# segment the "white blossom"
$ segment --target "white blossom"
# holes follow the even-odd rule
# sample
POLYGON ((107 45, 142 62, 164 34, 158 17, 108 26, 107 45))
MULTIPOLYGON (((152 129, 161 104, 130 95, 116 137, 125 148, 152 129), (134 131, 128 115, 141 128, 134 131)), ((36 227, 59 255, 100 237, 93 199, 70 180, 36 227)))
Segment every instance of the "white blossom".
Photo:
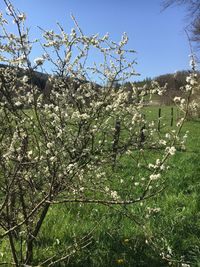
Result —
POLYGON ((161 174, 159 173, 157 174, 151 174, 149 178, 151 179, 149 180, 159 180, 157 179, 161 178, 161 174))
POLYGON ((24 82, 22 83, 27 83, 29 79, 27 75, 24 75, 22 81, 24 82))
POLYGON ((43 57, 39 57, 34 59, 34 63, 37 65, 42 65, 44 63, 45 59, 43 57))
POLYGON ((166 152, 170 154, 170 155, 174 155, 176 151, 176 149, 173 145, 172 147, 168 147, 166 148, 166 152))

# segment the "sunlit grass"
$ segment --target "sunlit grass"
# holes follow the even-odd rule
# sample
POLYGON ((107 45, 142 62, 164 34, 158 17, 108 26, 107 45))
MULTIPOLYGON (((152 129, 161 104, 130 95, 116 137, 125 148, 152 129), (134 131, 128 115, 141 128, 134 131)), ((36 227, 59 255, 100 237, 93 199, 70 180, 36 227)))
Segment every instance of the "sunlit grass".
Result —
MULTIPOLYGON (((138 204, 133 205, 127 208, 127 214, 133 214, 132 218, 124 215, 124 207, 110 207, 101 205, 85 204, 72 204, 56 205, 51 207, 36 242, 34 253, 35 263, 38 264, 58 253, 60 256, 69 254, 74 251, 64 262, 55 264, 54 266, 92 266, 96 267, 105 266, 169 266, 159 254, 164 250, 167 254, 166 248, 172 251, 172 256, 179 259, 183 256, 186 261, 191 261, 193 266, 199 266, 200 262, 200 179, 200 123, 196 121, 187 121, 183 128, 183 132, 189 131, 188 138, 185 151, 177 151, 176 155, 170 160, 170 169, 166 176, 166 188, 157 196, 146 202, 142 205, 138 204), (148 207, 159 208, 159 212, 148 218, 146 216, 146 211, 148 207), (147 242, 149 238, 154 241, 155 247, 151 244, 147 242), (85 243, 86 247, 81 248, 85 243)), ((127 156, 122 158, 116 168, 115 172, 122 175, 128 187, 132 181, 131 177, 137 175, 134 163, 130 157, 127 156)), ((166 125, 169 130, 170 125, 171 107, 162 107, 162 120, 166 125)), ((157 121, 158 117, 158 107, 146 107, 145 112, 149 119, 157 121)), ((4 261, 10 257, 7 253, 7 241, 0 244, 1 248, 0 261, 4 261)), ((150 159, 156 157, 156 150, 148 154, 150 159)), ((176 108, 174 111, 174 124, 176 123, 178 115, 176 108)), ((161 128, 161 132, 165 133, 165 128, 161 128)), ((55 256, 52 261, 58 259, 55 256)))

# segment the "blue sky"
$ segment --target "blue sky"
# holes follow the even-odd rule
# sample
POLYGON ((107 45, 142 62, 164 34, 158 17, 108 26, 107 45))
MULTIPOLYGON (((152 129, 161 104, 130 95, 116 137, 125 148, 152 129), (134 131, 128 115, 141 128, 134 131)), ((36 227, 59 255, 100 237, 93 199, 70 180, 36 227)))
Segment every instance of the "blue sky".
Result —
MULTIPOLYGON (((141 74, 140 78, 136 77, 136 80, 148 77, 154 77, 166 73, 172 73, 178 70, 189 69, 189 56, 190 52, 188 43, 184 29, 186 22, 184 19, 186 13, 184 9, 180 7, 172 7, 161 13, 161 0, 13 0, 14 5, 27 14, 28 23, 31 27, 31 34, 38 38, 39 32, 36 26, 40 26, 46 29, 55 29, 58 20, 69 33, 73 24, 70 17, 70 13, 74 14, 85 34, 93 34, 98 33, 103 36, 108 31, 112 40, 119 41, 123 32, 127 32, 129 39, 128 48, 136 50, 135 57, 138 63, 135 70, 141 74)), ((1 10, 5 8, 2 0, 0 6, 1 10)))

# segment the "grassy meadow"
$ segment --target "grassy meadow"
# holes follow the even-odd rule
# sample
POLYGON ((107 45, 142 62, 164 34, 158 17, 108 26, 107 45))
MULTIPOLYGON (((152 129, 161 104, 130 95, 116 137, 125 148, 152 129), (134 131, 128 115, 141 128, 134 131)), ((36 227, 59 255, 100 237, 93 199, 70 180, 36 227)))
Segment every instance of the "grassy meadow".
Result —
MULTIPOLYGON (((57 262, 52 266, 92 267, 121 266, 156 267, 169 266, 168 259, 172 258, 173 266, 181 266, 179 261, 183 260, 191 266, 200 266, 200 163, 200 121, 187 121, 183 128, 183 132, 189 131, 188 138, 185 151, 178 151, 172 158, 170 162, 170 169, 166 175, 166 187, 159 195, 141 204, 134 204, 127 207, 115 206, 110 207, 103 205, 88 204, 84 205, 80 204, 68 204, 56 205, 51 207, 46 220, 36 241, 36 246, 34 251, 35 265, 43 263, 41 266, 47 266, 52 260, 56 261, 55 253, 66 258, 61 262, 57 262), (48 262, 43 262, 48 257, 52 259, 48 262), (150 208, 152 212, 147 213, 150 208)), ((124 182, 131 183, 131 178, 133 173, 136 175, 133 163, 130 157, 122 158, 123 164, 117 164, 115 172, 124 176, 124 182)), ((171 118, 171 107, 162 107, 162 111, 161 115, 166 124, 166 128, 170 128, 171 118)), ((158 115, 158 107, 146 107, 145 112, 146 116, 157 121, 158 115)), ((1 244, 0 262, 6 261, 10 256, 7 252, 7 242, 3 241, 1 244)), ((174 124, 179 114, 174 107, 174 124)), ((156 156, 156 151, 150 154, 152 157, 156 156)), ((166 130, 161 128, 161 133, 166 130)))

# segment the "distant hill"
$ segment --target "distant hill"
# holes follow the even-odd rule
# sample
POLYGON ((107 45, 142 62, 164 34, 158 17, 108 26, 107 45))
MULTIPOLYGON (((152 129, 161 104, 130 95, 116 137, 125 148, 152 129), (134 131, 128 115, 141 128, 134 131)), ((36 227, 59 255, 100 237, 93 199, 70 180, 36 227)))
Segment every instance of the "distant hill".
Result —
MULTIPOLYGON (((160 86, 165 86, 163 85, 167 84, 166 88, 166 92, 160 98, 160 100, 161 104, 170 105, 173 103, 173 100, 175 96, 180 96, 184 97, 184 91, 180 89, 182 88, 187 84, 186 79, 186 78, 190 73, 190 71, 188 70, 182 70, 184 71, 179 71, 175 73, 171 74, 172 73, 161 75, 159 76, 154 79, 155 80, 159 83, 160 86)), ((200 80, 200 72, 197 72, 199 78, 200 80)))
MULTIPOLYGON (((162 88, 165 84, 167 84, 165 93, 161 96, 155 99, 161 104, 170 105, 173 103, 173 98, 176 96, 184 96, 182 90, 180 89, 186 85, 186 78, 190 72, 191 71, 185 70, 182 71, 179 71, 175 73, 169 73, 155 77, 154 79, 148 78, 144 79, 143 81, 139 81, 135 82, 134 83, 136 87, 141 88, 145 85, 149 86, 152 80, 156 80, 162 88)), ((27 75, 29 78, 29 84, 35 85, 36 86, 44 92, 44 94, 49 95, 49 94, 51 90, 51 84, 49 84, 48 80, 49 74, 44 73, 36 71, 34 71, 30 76, 29 72, 21 68, 20 67, 18 73, 22 78, 22 76, 27 75)), ((67 77, 63 79, 65 79, 71 83, 72 82, 75 90, 83 83, 89 83, 89 82, 85 80, 81 80, 74 78, 73 80, 68 77, 67 77)), ((126 90, 130 91, 130 93, 131 94, 132 89, 131 82, 126 82, 125 85, 126 90)), ((0 68, 7 68, 11 66, 9 66, 4 64, 0 64, 0 68)), ((93 83, 94 88, 101 88, 101 86, 97 84, 93 83)), ((130 104, 132 101, 132 96, 130 95, 130 104)), ((200 72, 198 72, 199 78, 200 80, 200 72)), ((15 68, 17 67, 12 67, 15 68)), ((119 86, 120 88, 120 83, 119 86)))
MULTIPOLYGON (((49 75, 41 72, 35 71, 33 71, 32 75, 31 73, 31 78, 30 76, 28 72, 28 71, 25 70, 21 68, 19 68, 18 71, 19 77, 22 76, 27 75, 29 77, 30 81, 30 83, 33 83, 31 84, 38 86, 42 91, 45 88, 47 80, 49 75)), ((7 67, 13 68, 17 68, 15 67, 9 66, 4 64, 0 64, 0 68, 9 68, 7 67)))
MULTIPOLYGON (((50 74, 48 74, 36 71, 31 72, 22 68, 18 68, 14 66, 9 66, 5 64, 0 64, 0 68, 14 68, 18 71, 16 72, 18 77, 28 76, 28 80, 26 88, 20 89, 20 81, 18 85, 19 90, 18 91, 14 90, 9 92, 12 96, 16 96, 16 94, 23 95, 30 91, 30 86, 28 85, 37 86, 38 90, 42 92, 44 96, 44 99, 45 103, 49 103, 49 102, 53 103, 53 98, 51 98, 52 85, 48 78, 49 78, 50 74)), ((80 79, 77 77, 73 78, 67 77, 62 77, 55 75, 54 76, 54 77, 61 81, 64 81, 66 85, 66 88, 70 89, 70 93, 71 91, 70 98, 74 91, 75 93, 79 87, 83 84, 90 84, 94 90, 98 91, 101 87, 100 85, 96 83, 92 83, 83 78, 84 79, 80 79)), ((0 92, 0 102, 3 96, 5 96, 5 92, 1 91, 0 92)), ((27 105, 22 107, 29 107, 29 103, 27 105)), ((57 90, 63 90, 63 86, 62 89, 57 88, 57 90)), ((72 96, 72 102, 74 101, 72 96)))

